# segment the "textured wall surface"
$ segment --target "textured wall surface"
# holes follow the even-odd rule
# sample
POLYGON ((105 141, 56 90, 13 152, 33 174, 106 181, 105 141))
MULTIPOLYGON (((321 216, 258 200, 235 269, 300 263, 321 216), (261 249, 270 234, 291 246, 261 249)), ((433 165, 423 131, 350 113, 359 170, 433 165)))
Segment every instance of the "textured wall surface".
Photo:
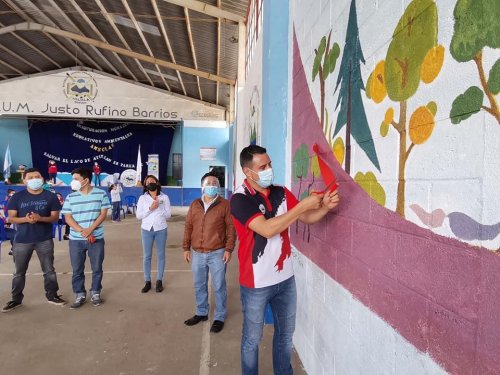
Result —
POLYGON ((294 225, 291 230, 299 292, 298 328, 294 342, 310 374, 382 373, 387 374, 431 374, 445 372, 456 374, 500 374, 500 326, 497 321, 500 311, 499 203, 500 178, 498 98, 500 32, 498 28, 499 1, 355 1, 341 1, 291 2, 291 41, 293 48, 292 120, 291 129, 292 189, 298 197, 324 186, 313 144, 319 145, 319 157, 334 171, 340 184, 341 206, 320 223, 312 226, 294 225))

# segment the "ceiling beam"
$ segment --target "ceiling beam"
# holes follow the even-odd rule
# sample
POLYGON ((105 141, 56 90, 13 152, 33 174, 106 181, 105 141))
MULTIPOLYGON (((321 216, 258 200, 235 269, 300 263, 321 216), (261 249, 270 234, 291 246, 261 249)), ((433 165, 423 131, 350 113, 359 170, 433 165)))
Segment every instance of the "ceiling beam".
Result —
MULTIPOLYGON (((77 52, 73 53, 71 52, 55 38, 49 34, 45 34, 53 43, 66 53, 70 58, 74 58, 78 64, 78 56, 77 52)), ((32 22, 32 18, 31 18, 20 8, 11 0, 4 0, 19 16, 28 22, 32 22)), ((40 16, 48 23, 54 25, 54 23, 46 16, 29 0, 24 0, 25 4, 24 5, 31 9, 32 12, 36 12, 40 16)), ((88 56, 84 50, 81 50, 82 53, 88 60, 92 64, 99 70, 103 70, 95 61, 88 56)), ((78 48, 77 44, 74 42, 74 46, 78 48)))
MULTIPOLYGON (((189 12, 188 8, 184 8, 185 16, 186 20, 186 24, 188 35, 190 45, 191 53, 192 51, 194 65, 196 70, 198 70, 198 67, 196 54, 193 39, 190 21, 189 12)), ((197 78, 198 91, 199 92, 200 100, 203 100, 200 83, 199 76, 195 77, 197 78)))
POLYGON ((42 69, 32 63, 16 53, 4 46, 5 45, 0 44, 0 48, 11 55, 18 59, 24 63, 30 66, 34 69, 38 71, 38 72, 42 72, 42 69))
POLYGON ((196 0, 162 0, 168 3, 173 4, 211 16, 216 18, 220 18, 236 22, 236 23, 245 21, 244 17, 238 15, 231 12, 220 9, 218 7, 204 3, 204 2, 196 0))
MULTIPOLYGON (((148 52, 151 57, 155 57, 154 56, 148 42, 147 41, 142 30, 139 25, 131 9, 128 4, 127 0, 122 0, 122 4, 125 8, 129 17, 132 21, 135 27, 135 28, 139 35, 148 52)), ((161 70, 157 64, 155 64, 155 67, 159 74, 164 84, 168 91, 171 91, 170 87, 166 81, 166 80, 161 70)))
MULTIPOLYGON (((94 0, 99 7, 102 14, 106 19, 117 35, 124 46, 130 51, 132 50, 120 31, 116 25, 114 21, 100 0, 94 0)), ((149 75, 144 68, 138 59, 134 58, 134 60, 138 66, 140 70, 149 82, 151 86, 155 87, 155 86, 149 75)))
POLYGON ((0 60, 0 64, 4 65, 10 69, 14 71, 20 75, 22 76, 26 74, 22 72, 22 71, 2 60, 0 60))
MULTIPOLYGON (((167 33, 166 29, 164 25, 162 17, 156 1, 157 0, 151 0, 152 5, 162 34, 167 48, 168 50, 173 63, 177 64, 171 45, 170 40, 167 33)), ((183 91, 184 95, 187 95, 185 87, 180 72, 176 69, 176 73, 183 91)))
MULTIPOLYGON (((10 34, 22 43, 29 47, 38 53, 50 62, 59 68, 62 68, 62 66, 42 51, 32 44, 20 36, 15 33, 10 34)), ((0 27, 4 27, 5 25, 1 23, 0 22, 0 27)))
MULTIPOLYGON (((55 17, 61 24, 61 19, 65 21, 72 29, 73 27, 73 32, 82 32, 66 14, 55 2, 54 0, 48 0, 50 5, 60 14, 60 17, 55 17)), ((101 51, 94 46, 91 46, 91 48, 101 59, 117 76, 121 76, 121 74, 109 61, 102 53, 101 51)), ((63 28, 68 28, 63 25, 63 28)))
POLYGON ((30 22, 25 22, 7 26, 0 28, 0 35, 12 32, 21 31, 37 31, 50 34, 55 35, 98 47, 107 50, 116 52, 119 54, 138 59, 139 60, 162 66, 170 69, 177 70, 181 72, 224 84, 231 85, 235 85, 235 80, 223 77, 213 74, 166 61, 132 51, 97 40, 42 24, 30 22))
MULTIPOLYGON (((97 34, 102 41, 107 43, 107 41, 105 37, 104 36, 87 15, 76 2, 75 0, 69 0, 72 6, 76 9, 79 14, 96 34, 97 34)), ((137 78, 121 58, 116 52, 112 52, 115 57, 122 65, 125 69, 131 78, 132 77, 137 82, 137 78)))

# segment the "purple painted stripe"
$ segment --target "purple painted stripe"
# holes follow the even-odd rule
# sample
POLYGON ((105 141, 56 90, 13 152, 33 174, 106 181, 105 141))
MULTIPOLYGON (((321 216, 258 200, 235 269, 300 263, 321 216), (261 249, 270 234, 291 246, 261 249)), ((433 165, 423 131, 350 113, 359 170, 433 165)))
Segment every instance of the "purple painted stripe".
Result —
MULTIPOLYGON (((345 172, 334 158, 324 137, 310 93, 300 56, 300 51, 294 34, 294 67, 292 119, 292 150, 296 150, 303 142, 311 148, 314 143, 318 144, 326 162, 332 167, 341 183, 340 187, 341 205, 334 214, 328 216, 325 231, 321 228, 312 232, 310 243, 292 229, 291 234, 292 243, 328 274, 340 283, 391 325, 417 348, 428 353, 448 371, 454 374, 500 374, 500 325, 497 320, 500 315, 500 258, 487 249, 471 247, 457 240, 440 236, 403 219, 394 212, 377 205, 345 172)), ((301 184, 307 184, 312 180, 309 175, 301 184)), ((297 192, 298 185, 292 185, 293 192, 297 192)))

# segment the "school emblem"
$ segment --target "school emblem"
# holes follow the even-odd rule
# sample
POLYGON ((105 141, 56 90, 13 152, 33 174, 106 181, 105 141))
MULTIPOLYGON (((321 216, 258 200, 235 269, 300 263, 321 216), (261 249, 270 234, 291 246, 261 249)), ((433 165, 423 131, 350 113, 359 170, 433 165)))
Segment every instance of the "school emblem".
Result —
POLYGON ((94 100, 98 93, 97 84, 94 78, 89 73, 85 72, 67 72, 63 85, 63 89, 64 93, 68 99, 72 99, 76 103, 86 103, 94 100))

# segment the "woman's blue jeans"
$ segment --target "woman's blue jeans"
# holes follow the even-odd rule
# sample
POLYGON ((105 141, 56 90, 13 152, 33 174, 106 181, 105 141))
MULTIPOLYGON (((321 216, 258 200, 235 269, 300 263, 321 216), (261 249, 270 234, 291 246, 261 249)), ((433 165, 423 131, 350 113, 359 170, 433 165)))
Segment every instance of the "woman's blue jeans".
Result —
POLYGON ((155 244, 157 257, 157 280, 163 280, 163 276, 165 267, 165 258, 166 244, 168 232, 167 228, 162 230, 156 231, 149 231, 142 229, 143 262, 143 266, 144 276, 145 281, 151 281, 151 264, 153 243, 155 244))
POLYGON ((295 328, 296 308, 297 297, 295 279, 292 277, 278 284, 261 288, 248 288, 240 285, 240 294, 243 312, 243 331, 241 345, 242 375, 258 375, 258 361, 259 345, 262 337, 266 304, 270 304, 274 320, 273 352, 273 367, 275 375, 290 375, 294 373, 291 365, 292 341, 295 328))
POLYGON ((208 275, 210 271, 212 287, 214 292, 215 300, 214 320, 225 321, 227 311, 226 306, 227 295, 226 284, 226 265, 223 260, 224 248, 218 250, 206 253, 201 253, 193 250, 191 261, 194 285, 196 310, 195 315, 204 316, 208 315, 210 308, 208 298, 208 275))

